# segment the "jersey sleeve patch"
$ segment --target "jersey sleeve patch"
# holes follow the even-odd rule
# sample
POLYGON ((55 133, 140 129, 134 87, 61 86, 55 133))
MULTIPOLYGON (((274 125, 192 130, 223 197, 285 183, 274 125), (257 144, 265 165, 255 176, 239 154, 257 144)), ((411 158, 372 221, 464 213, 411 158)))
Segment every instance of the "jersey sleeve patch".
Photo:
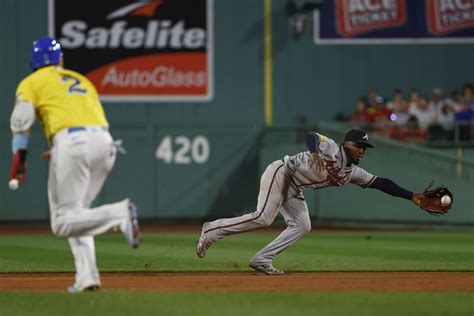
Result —
POLYGON ((327 137, 318 133, 317 135, 318 135, 320 142, 326 142, 327 141, 327 137))

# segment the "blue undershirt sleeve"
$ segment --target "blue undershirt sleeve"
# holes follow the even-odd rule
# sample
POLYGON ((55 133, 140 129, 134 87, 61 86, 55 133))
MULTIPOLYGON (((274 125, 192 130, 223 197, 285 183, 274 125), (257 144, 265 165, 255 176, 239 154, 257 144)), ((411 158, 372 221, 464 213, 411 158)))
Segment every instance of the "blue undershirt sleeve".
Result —
POLYGON ((15 133, 12 139, 11 148, 12 146, 12 153, 15 154, 18 150, 23 149, 21 150, 26 150, 28 145, 29 136, 23 133, 15 133))
POLYGON ((406 199, 411 200, 413 193, 413 192, 407 190, 401 187, 391 180, 384 178, 378 177, 368 186, 370 188, 374 188, 382 191, 390 195, 403 198, 406 199))
POLYGON ((306 143, 308 150, 312 153, 318 152, 319 140, 320 142, 319 137, 317 134, 318 133, 311 132, 313 133, 308 133, 306 136, 306 143))

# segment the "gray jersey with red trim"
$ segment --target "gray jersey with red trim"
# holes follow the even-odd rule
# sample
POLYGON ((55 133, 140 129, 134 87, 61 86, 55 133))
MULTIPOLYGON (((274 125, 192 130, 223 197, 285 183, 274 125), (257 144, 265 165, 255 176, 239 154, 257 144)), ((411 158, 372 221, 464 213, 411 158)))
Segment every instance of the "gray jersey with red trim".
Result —
POLYGON ((325 170, 319 173, 313 165, 311 168, 311 153, 307 151, 299 153, 293 156, 285 156, 283 160, 285 164, 287 174, 291 177, 294 185, 301 189, 318 189, 330 186, 341 186, 349 182, 365 188, 371 184, 376 178, 376 176, 353 164, 347 167, 347 157, 342 145, 338 145, 336 142, 329 138, 317 133, 319 140, 318 152, 325 164, 325 170))

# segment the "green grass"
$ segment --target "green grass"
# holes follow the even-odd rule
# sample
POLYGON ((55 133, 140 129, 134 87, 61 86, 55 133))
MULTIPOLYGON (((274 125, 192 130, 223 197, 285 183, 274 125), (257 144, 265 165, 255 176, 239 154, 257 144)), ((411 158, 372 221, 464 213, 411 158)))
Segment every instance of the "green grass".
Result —
MULTIPOLYGON (((126 291, 89 293, 73 295, 63 292, 26 292, 0 291, 0 316, 21 315, 115 315, 191 315, 195 316, 226 315, 352 315, 384 316, 397 315, 474 315, 474 292, 365 292, 361 291, 341 292, 235 292, 231 293, 213 292, 176 293, 158 292, 130 292, 126 291)), ((474 233, 469 231, 463 232, 319 232, 315 231, 278 256, 274 265, 287 271, 474 271, 474 233)), ((143 243, 137 251, 130 249, 121 235, 109 235, 96 238, 98 263, 100 271, 249 271, 248 260, 263 246, 277 236, 278 232, 255 232, 228 237, 212 245, 205 259, 199 259, 195 254, 195 242, 199 233, 176 233, 144 234, 143 243)), ((49 235, 27 236, 0 236, 0 273, 17 272, 73 272, 74 268, 67 241, 49 235)))
POLYGON ((382 315, 386 316, 413 315, 420 316, 424 315, 435 316, 463 315, 471 316, 474 311, 474 294, 467 292, 449 292, 437 293, 419 292, 415 294, 398 292, 384 293, 363 292, 329 293, 320 292, 258 293, 151 293, 116 292, 86 293, 79 295, 72 295, 65 293, 36 293, 14 292, 4 293, 0 292, 0 316, 31 315, 39 316, 44 315, 85 315, 89 316, 120 315, 204 315, 208 316, 237 315, 269 315, 273 316, 306 315, 342 315, 369 316, 382 315))
MULTIPOLYGON (((474 271, 474 232, 315 232, 306 236, 276 258, 275 265, 287 271, 474 271)), ((130 249, 121 235, 109 235, 96 238, 96 246, 99 269, 104 272, 109 271, 250 271, 247 265, 250 258, 267 243, 277 236, 278 232, 255 232, 231 236, 212 245, 205 259, 198 258, 195 254, 195 243, 198 233, 178 233, 144 234, 142 246, 135 250, 130 249)), ((0 236, 0 272, 73 272, 74 268, 71 255, 67 241, 49 235, 27 236, 0 236)))

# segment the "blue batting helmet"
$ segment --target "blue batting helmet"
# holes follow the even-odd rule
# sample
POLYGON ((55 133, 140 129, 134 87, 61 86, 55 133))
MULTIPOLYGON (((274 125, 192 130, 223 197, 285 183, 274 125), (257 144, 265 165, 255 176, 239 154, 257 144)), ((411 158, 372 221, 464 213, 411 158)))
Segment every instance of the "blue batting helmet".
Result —
POLYGON ((31 67, 35 70, 38 68, 43 67, 48 65, 52 65, 59 64, 62 55, 62 51, 61 46, 59 42, 53 38, 49 37, 43 37, 33 42, 31 54, 31 67))

